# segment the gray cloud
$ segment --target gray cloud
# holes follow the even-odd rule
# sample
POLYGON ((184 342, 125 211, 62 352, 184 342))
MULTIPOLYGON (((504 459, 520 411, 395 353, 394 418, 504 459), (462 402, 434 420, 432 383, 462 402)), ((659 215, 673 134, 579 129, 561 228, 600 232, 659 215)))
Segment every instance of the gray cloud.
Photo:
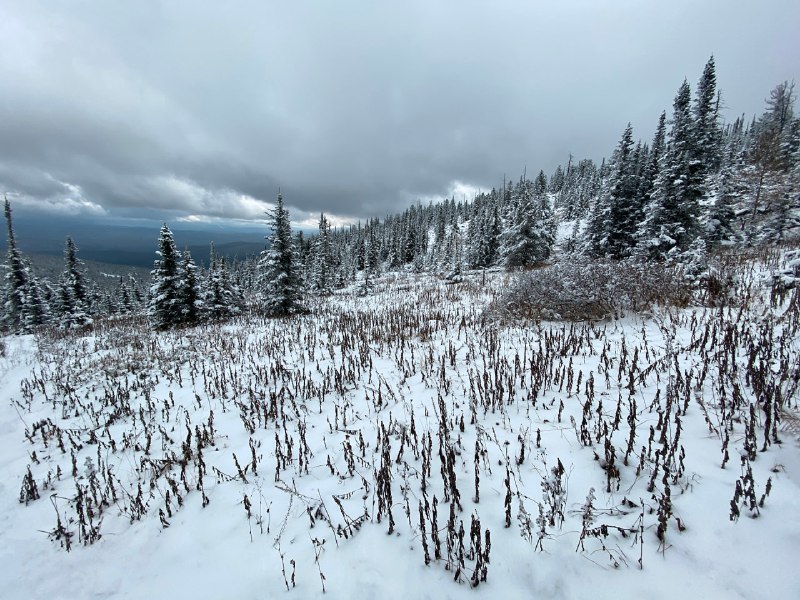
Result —
POLYGON ((401 210, 415 199, 449 195, 457 184, 486 189, 523 171, 551 170, 570 153, 599 159, 610 151, 629 119, 639 137, 650 139, 660 110, 667 109, 684 76, 694 85, 709 55, 715 53, 720 87, 730 112, 760 113, 764 98, 777 82, 798 77, 800 5, 790 0, 776 0, 767 7, 755 1, 673 2, 653 8, 642 2, 566 2, 544 8, 530 2, 409 2, 391 6, 365 2, 270 3, 251 1, 209 4, 189 1, 118 3, 9 0, 0 29, 0 185, 27 206, 58 211, 258 219, 280 185, 298 220, 320 211, 360 218, 401 210))

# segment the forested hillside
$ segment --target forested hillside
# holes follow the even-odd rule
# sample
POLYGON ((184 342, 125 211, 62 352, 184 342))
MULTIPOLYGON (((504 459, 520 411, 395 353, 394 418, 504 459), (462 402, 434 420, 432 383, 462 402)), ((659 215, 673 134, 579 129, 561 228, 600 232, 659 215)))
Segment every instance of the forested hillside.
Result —
POLYGON ((720 114, 724 99, 718 88, 713 57, 709 59, 693 92, 687 80, 680 84, 671 109, 656 118, 653 136, 637 140, 629 123, 609 157, 600 163, 571 157, 550 174, 526 172, 470 199, 449 198, 440 203, 414 204, 402 212, 333 230, 325 214, 320 215, 318 235, 290 234, 290 216, 279 199, 281 215, 273 214, 264 257, 228 262, 211 247, 207 256, 195 257, 177 247, 167 224, 163 228, 152 282, 126 278, 114 292, 103 291, 85 276, 75 242, 68 240, 64 276, 47 278, 28 265, 14 238, 11 208, 6 200, 8 235, 3 322, 6 331, 31 331, 44 323, 66 327, 96 319, 148 309, 152 315, 160 311, 157 289, 170 289, 171 318, 153 317, 155 326, 168 327, 237 315, 243 309, 268 310, 279 290, 281 273, 292 272, 286 283, 295 288, 289 308, 284 297, 282 313, 299 309, 304 295, 323 295, 357 282, 363 293, 369 293, 372 279, 384 272, 408 269, 457 279, 463 271, 488 268, 525 269, 562 261, 582 263, 602 259, 658 263, 680 268, 692 283, 704 285, 713 279, 714 257, 717 251, 797 241, 800 232, 800 119, 795 114, 794 84, 781 83, 769 92, 763 114, 724 122, 720 114), (282 257, 280 270, 268 256, 277 242, 282 257))

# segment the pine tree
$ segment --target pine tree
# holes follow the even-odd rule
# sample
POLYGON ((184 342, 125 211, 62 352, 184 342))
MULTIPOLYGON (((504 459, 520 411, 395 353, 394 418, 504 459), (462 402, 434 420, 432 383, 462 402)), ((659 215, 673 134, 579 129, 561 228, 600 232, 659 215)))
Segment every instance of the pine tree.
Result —
POLYGON ((158 257, 154 263, 154 268, 151 272, 152 278, 152 283, 149 296, 148 311, 152 324, 156 329, 163 330, 179 326, 184 320, 184 308, 182 292, 182 279, 180 265, 180 253, 176 249, 173 235, 165 222, 160 231, 158 257))
POLYGON ((286 316, 303 311, 302 296, 302 283, 298 261, 292 238, 290 221, 288 212, 284 207, 282 195, 278 193, 276 207, 267 213, 270 218, 272 233, 267 238, 270 247, 262 252, 259 264, 262 281, 262 305, 267 314, 273 316, 286 316))

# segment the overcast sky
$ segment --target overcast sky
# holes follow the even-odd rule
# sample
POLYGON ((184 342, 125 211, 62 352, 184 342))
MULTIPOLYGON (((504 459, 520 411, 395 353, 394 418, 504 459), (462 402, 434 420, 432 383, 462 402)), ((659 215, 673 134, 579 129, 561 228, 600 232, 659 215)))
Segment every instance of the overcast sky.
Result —
POLYGON ((710 54, 714 54, 728 119, 761 112, 770 89, 782 80, 800 80, 800 2, 792 0, 513 2, 430 1, 375 2, 155 1, 4 0, 0 18, 0 185, 18 209, 60 213, 199 220, 260 218, 280 187, 297 223, 321 211, 343 218, 362 218, 400 211, 413 202, 490 188, 526 170, 550 172, 570 154, 597 160, 609 154, 629 120, 637 137, 650 140, 661 110, 668 109, 684 76, 694 87, 710 54))

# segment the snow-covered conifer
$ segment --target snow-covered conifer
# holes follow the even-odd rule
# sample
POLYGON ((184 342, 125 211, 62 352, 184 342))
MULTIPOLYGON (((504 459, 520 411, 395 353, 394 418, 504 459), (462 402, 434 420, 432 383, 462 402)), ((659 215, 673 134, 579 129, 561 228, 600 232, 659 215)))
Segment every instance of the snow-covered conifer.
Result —
POLYGON ((664 164, 655 182, 651 199, 645 210, 645 216, 637 234, 642 255, 652 258, 666 258, 687 250, 700 232, 699 222, 700 200, 705 197, 707 191, 703 168, 697 156, 692 115, 690 109, 690 88, 685 80, 680 87, 673 103, 673 115, 667 151, 664 158, 664 164))
POLYGON ((532 266, 545 260, 549 257, 555 238, 555 225, 552 212, 546 193, 546 177, 543 190, 540 182, 538 186, 523 176, 514 189, 510 219, 502 239, 502 254, 505 266, 509 268, 532 266))
POLYGON ((333 260, 330 236, 330 225, 324 214, 320 214, 319 227, 319 232, 313 246, 312 260, 311 287, 318 293, 322 295, 326 295, 330 293, 333 282, 333 260))
POLYGON ((85 326, 91 324, 92 320, 89 309, 90 297, 83 270, 83 264, 77 257, 77 249, 72 238, 68 236, 66 240, 64 253, 65 263, 65 268, 61 276, 59 284, 58 307, 59 323, 61 327, 66 329, 85 326))
POLYGON ((642 208, 637 193, 638 183, 633 147, 632 128, 629 122, 610 161, 610 173, 592 212, 587 230, 587 249, 590 255, 598 257, 603 256, 621 258, 629 254, 635 243, 635 235, 642 217, 642 208))
POLYGON ((180 260, 180 254, 176 247, 172 233, 165 222, 160 231, 158 257, 154 263, 154 268, 151 272, 152 278, 152 283, 149 294, 148 311, 153 326, 157 329, 168 329, 180 325, 184 320, 180 260))
POLYGON ((4 309, 4 321, 9 330, 19 332, 24 329, 26 317, 25 313, 27 289, 30 273, 16 244, 16 239, 13 227, 11 206, 6 196, 4 208, 7 230, 7 248, 6 271, 5 277, 6 281, 6 295, 4 309))
POLYGON ((210 262, 205 286, 204 307, 206 314, 213 320, 222 320, 240 313, 242 302, 241 292, 232 277, 224 258, 217 254, 213 243, 211 243, 210 262))
POLYGON ((181 323, 190 326, 196 325, 200 321, 203 310, 203 302, 201 298, 197 276, 197 267, 192 257, 190 252, 187 247, 182 254, 180 269, 179 294, 181 316, 181 323))
POLYGON ((262 285, 262 305, 267 314, 274 316, 285 316, 303 311, 303 296, 302 281, 299 262, 292 238, 290 221, 288 212, 284 206, 282 196, 279 192, 275 208, 268 211, 272 233, 267 237, 269 248, 262 252, 259 263, 262 285))

